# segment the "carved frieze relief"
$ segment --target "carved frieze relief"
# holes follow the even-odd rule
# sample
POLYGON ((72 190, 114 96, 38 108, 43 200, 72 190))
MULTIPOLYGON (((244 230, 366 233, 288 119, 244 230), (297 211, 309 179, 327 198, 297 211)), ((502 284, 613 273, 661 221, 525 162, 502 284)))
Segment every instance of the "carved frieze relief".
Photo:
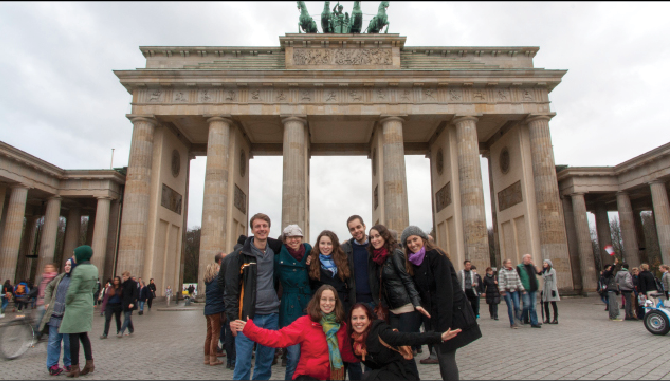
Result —
POLYGON ((235 183, 234 200, 234 207, 244 214, 246 215, 247 197, 244 191, 242 190, 235 183))
POLYGON ((312 48, 294 48, 293 53, 293 64, 296 65, 392 65, 392 50, 382 48, 360 49, 334 49, 312 48))
POLYGON ((523 201, 521 182, 519 180, 508 187, 504 189, 498 193, 498 199, 499 211, 505 210, 523 201))
POLYGON ((180 215, 182 210, 182 195, 180 194, 163 183, 162 185, 161 200, 161 206, 170 210, 180 215))
POLYGON ((451 205, 452 199, 451 189, 450 182, 447 182, 444 187, 436 192, 435 199, 435 203, 436 213, 437 213, 451 205))

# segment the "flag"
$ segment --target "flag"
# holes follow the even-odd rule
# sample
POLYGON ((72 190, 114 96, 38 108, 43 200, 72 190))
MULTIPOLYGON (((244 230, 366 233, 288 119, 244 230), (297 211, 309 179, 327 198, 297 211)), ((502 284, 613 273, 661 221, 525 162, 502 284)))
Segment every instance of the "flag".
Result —
POLYGON ((609 255, 613 256, 615 255, 615 251, 613 247, 614 246, 608 245, 604 247, 604 249, 609 255))

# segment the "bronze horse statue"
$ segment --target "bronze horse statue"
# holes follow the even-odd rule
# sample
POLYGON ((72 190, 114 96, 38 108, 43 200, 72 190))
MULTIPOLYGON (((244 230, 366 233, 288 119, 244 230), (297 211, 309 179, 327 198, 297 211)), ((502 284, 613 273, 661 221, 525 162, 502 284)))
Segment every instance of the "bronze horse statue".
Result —
POLYGON ((312 18, 309 14, 306 7, 304 1, 297 1, 298 7, 301 13, 299 20, 299 33, 305 32, 306 33, 317 33, 318 31, 316 22, 312 18))
POLYGON ((389 1, 382 1, 379 6, 377 15, 371 20, 367 29, 367 33, 379 33, 385 25, 386 27, 384 33, 388 33, 389 25, 388 17, 385 10, 389 7, 389 1))

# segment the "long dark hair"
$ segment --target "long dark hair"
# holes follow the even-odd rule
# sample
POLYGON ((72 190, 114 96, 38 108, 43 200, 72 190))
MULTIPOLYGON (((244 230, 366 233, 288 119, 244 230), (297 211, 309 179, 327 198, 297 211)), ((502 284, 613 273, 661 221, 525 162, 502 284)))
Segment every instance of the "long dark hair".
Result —
POLYGON ((371 309, 368 305, 361 303, 356 303, 349 311, 347 315, 347 333, 348 337, 352 337, 354 332, 353 325, 352 321, 353 311, 358 308, 362 308, 364 311, 370 323, 362 334, 363 342, 366 342, 368 336, 370 332, 372 324, 376 318, 373 313, 371 309))
POLYGON ((109 296, 114 296, 118 289, 119 293, 120 292, 121 288, 121 277, 119 276, 115 276, 113 281, 111 283, 109 292, 109 296), (117 278, 119 279, 119 284, 117 288, 114 282, 117 278))
POLYGON ((306 311, 312 321, 317 323, 321 321, 323 315, 320 308, 320 300, 322 295, 324 291, 328 290, 333 292, 336 300, 334 311, 335 313, 337 322, 340 323, 344 321, 345 317, 344 308, 342 302, 339 298, 337 290, 333 286, 327 285, 322 285, 316 292, 308 304, 306 311))
MULTIPOLYGON (((426 252, 433 250, 435 250, 441 255, 445 255, 449 259, 450 259, 449 255, 439 247, 433 244, 429 241, 423 238, 422 239, 423 243, 426 252)), ((405 247, 405 254, 406 270, 410 275, 414 275, 412 264, 409 261, 409 257, 412 252, 409 247, 405 247)))
MULTIPOLYGON (((372 227, 369 231, 376 230, 384 240, 384 246, 390 255, 398 246, 398 244, 392 233, 383 225, 379 224, 372 227)), ((374 248, 371 243, 367 248, 368 251, 372 256, 374 248)))
POLYGON ((320 267, 321 265, 319 257, 320 252, 319 245, 321 239, 324 235, 331 240, 333 247, 331 254, 333 256, 334 262, 337 267, 340 279, 343 281, 350 276, 350 271, 346 254, 341 249, 338 237, 333 231, 325 230, 321 232, 317 238, 316 244, 312 249, 310 253, 311 261, 309 271, 309 277, 313 279, 320 280, 320 267))

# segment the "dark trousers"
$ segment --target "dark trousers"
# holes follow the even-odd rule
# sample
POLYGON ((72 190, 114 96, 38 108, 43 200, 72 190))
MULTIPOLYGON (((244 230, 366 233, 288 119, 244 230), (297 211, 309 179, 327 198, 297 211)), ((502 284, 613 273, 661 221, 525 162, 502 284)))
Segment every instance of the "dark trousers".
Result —
POLYGON ((230 326, 230 322, 226 318, 225 329, 223 326, 222 328, 225 332, 226 339, 224 343, 224 348, 226 352, 227 364, 235 364, 236 357, 236 353, 235 338, 232 333, 230 326))
POLYGON ((625 301, 625 319, 628 320, 635 320, 635 316, 634 307, 635 303, 633 297, 634 299, 633 291, 626 291, 622 290, 621 292, 623 297, 625 301))
MULTIPOLYGON (((391 327, 396 329, 400 332, 419 332, 421 322, 420 313, 415 310, 414 311, 405 313, 397 314, 390 312, 390 323, 391 327)), ((418 375, 418 369, 416 366, 416 361, 411 359, 410 363, 416 370, 418 375)))
POLYGON ((87 332, 81 332, 79 333, 70 333, 69 335, 70 345, 71 365, 74 366, 79 365, 80 341, 84 348, 85 360, 93 360, 92 355, 90 340, 89 340, 87 332))
POLYGON ((446 352, 440 351, 439 346, 437 348, 437 354, 440 371, 441 376, 443 380, 455 381, 459 381, 459 375, 458 368, 456 363, 455 354, 456 350, 446 352))
POLYGON ((153 300, 153 298, 148 298, 146 302, 149 309, 151 309, 153 300))
POLYGON ((467 298, 475 315, 479 315, 479 296, 475 294, 475 292, 471 289, 466 289, 465 292, 467 298))
POLYGON ((108 303, 105 309, 105 318, 104 335, 108 335, 112 315, 114 315, 116 323, 117 333, 121 330, 121 322, 120 318, 122 310, 122 304, 110 304, 108 303))
POLYGON ((488 305, 491 318, 496 319, 498 318, 498 304, 493 304, 493 303, 488 305))
POLYGON ((545 317, 546 321, 550 321, 549 307, 549 303, 551 303, 554 315, 554 319, 556 320, 558 316, 557 308, 557 304, 554 300, 553 302, 543 302, 544 311, 545 313, 545 317))

